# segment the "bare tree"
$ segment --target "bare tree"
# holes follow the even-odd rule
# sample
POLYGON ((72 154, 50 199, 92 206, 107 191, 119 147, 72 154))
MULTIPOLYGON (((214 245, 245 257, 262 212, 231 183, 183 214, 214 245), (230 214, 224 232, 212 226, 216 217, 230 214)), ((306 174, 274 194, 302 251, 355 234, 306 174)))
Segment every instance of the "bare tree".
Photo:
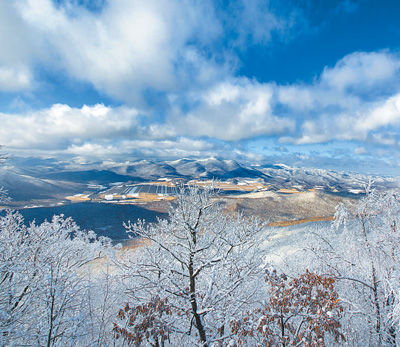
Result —
POLYGON ((120 264, 127 277, 128 294, 135 303, 145 303, 155 296, 167 301, 175 313, 172 318, 173 324, 167 323, 176 339, 174 343, 187 343, 205 346, 221 342, 232 335, 228 328, 231 320, 251 307, 257 299, 263 297, 262 286, 263 254, 260 249, 262 239, 260 238, 264 225, 255 219, 247 220, 239 215, 232 217, 226 215, 210 188, 203 189, 194 186, 181 189, 167 220, 159 220, 157 224, 146 225, 142 222, 127 225, 128 232, 150 240, 151 245, 140 250, 133 257, 128 255, 120 264))

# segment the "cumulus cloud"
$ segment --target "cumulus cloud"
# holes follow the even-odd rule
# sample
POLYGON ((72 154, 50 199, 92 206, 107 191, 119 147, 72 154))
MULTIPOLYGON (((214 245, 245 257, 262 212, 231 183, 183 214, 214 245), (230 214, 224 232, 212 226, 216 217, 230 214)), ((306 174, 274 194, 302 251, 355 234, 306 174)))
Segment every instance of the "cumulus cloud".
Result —
POLYGON ((240 37, 252 37, 255 42, 267 43, 271 38, 271 31, 282 29, 286 25, 283 18, 278 19, 261 0, 242 1, 232 17, 215 2, 208 0, 201 1, 155 0, 138 1, 120 0, 101 2, 99 6, 90 6, 82 2, 68 0, 57 2, 50 0, 18 0, 0 3, 0 36, 2 40, 2 49, 0 53, 0 68, 13 74, 7 73, 8 81, 15 75, 17 81, 29 75, 22 83, 10 83, 10 90, 23 89, 32 84, 35 66, 43 66, 47 69, 64 72, 70 77, 90 83, 99 91, 131 104, 139 102, 144 94, 151 92, 176 92, 194 85, 200 86, 226 77, 236 66, 230 62, 236 59, 220 47, 221 42, 229 42, 240 37), (232 35, 232 27, 236 34, 232 35))
MULTIPOLYGON (((0 2, 0 93, 31 92, 47 82, 41 79, 41 72, 65 76, 72 84, 77 80, 89 83, 98 91, 125 105, 118 107, 99 105, 76 107, 59 104, 33 111, 20 107, 24 112, 18 114, 0 113, 0 139, 10 150, 62 153, 78 157, 115 158, 123 156, 153 156, 160 157, 201 156, 229 152, 234 156, 250 155, 243 144, 252 140, 270 138, 301 145, 339 141, 353 141, 358 143, 352 153, 363 154, 364 149, 372 154, 370 145, 398 147, 400 143, 400 56, 390 51, 368 52, 355 52, 344 57, 331 66, 326 66, 312 82, 281 85, 274 81, 259 81, 238 75, 239 58, 235 55, 245 45, 265 45, 292 27, 296 14, 292 6, 282 5, 278 2, 258 0, 227 2, 184 0, 138 0, 88 1, 16 0, 0 2)), ((346 0, 334 6, 338 12, 355 11, 353 2, 346 0)), ((14 104, 24 104, 19 93, 14 104)))
POLYGON ((87 140, 98 138, 110 139, 121 136, 125 136, 136 133, 139 128, 139 112, 134 109, 123 107, 113 109, 104 105, 84 106, 81 108, 72 108, 67 105, 57 104, 50 108, 23 114, 8 114, 0 113, 0 139, 10 148, 31 149, 47 149, 51 150, 64 148, 71 143, 81 143, 87 140))
MULTIPOLYGON (((173 91, 182 87, 198 73, 204 78, 204 73, 198 69, 193 60, 193 49, 204 61, 202 67, 207 70, 213 67, 213 61, 201 56, 201 49, 221 34, 221 26, 214 14, 213 4, 209 1, 156 1, 152 0, 144 1, 116 0, 105 3, 99 11, 90 11, 75 1, 64 1, 57 3, 50 0, 18 0, 9 2, 5 1, 0 3, 0 34, 2 48, 0 52, 0 89, 6 91, 22 90, 32 85, 33 72, 36 66, 43 66, 51 70, 64 71, 68 76, 91 83, 97 89, 121 100, 131 101, 150 88, 156 91, 173 91)), ((220 69, 215 69, 214 74, 220 69)))
POLYGON ((293 142, 298 144, 321 143, 334 140, 347 141, 353 140, 374 142, 380 137, 380 144, 389 143, 389 139, 384 140, 380 134, 388 127, 398 128, 400 113, 399 102, 400 94, 400 56, 387 52, 357 52, 344 57, 332 67, 326 67, 311 84, 296 84, 280 86, 275 83, 262 83, 245 78, 230 78, 215 84, 211 87, 188 97, 193 102, 188 112, 182 114, 180 104, 174 103, 175 117, 170 117, 170 123, 175 122, 174 130, 176 134, 183 134, 193 136, 206 136, 228 141, 235 141, 254 138, 258 136, 270 136, 279 137, 282 142, 293 142))
POLYGON ((320 112, 329 109, 334 112, 338 113, 343 110, 356 110, 366 103, 383 97, 387 97, 393 94, 395 90, 400 90, 400 56, 385 52, 357 52, 346 56, 337 62, 334 67, 325 67, 320 77, 319 75, 312 84, 296 84, 278 87, 278 96, 281 103, 294 111, 311 111, 316 109, 320 112))
POLYGON ((31 67, 34 61, 38 58, 42 42, 41 38, 35 36, 21 17, 15 6, 16 2, 10 1, 0 1, 0 36, 1 40, 0 57, 0 91, 5 92, 12 92, 20 90, 24 90, 32 88, 33 84, 33 75, 31 67))
MULTIPOLYGON (((44 37, 51 42, 53 52, 67 72, 75 78, 91 82, 96 88, 111 95, 128 101, 141 91, 150 88, 160 91, 173 90, 175 85, 179 82, 176 78, 175 67, 178 58, 185 55, 183 50, 187 41, 193 34, 197 21, 188 7, 175 1, 164 2, 148 1, 137 2, 118 0, 110 2, 100 14, 80 10, 72 16, 61 7, 57 9, 50 0, 28 1, 20 6, 23 17, 44 37)), ((213 27, 213 23, 205 23, 207 28, 213 27)), ((199 14, 203 9, 199 8, 199 14)))
POLYGON ((346 56, 342 59, 332 68, 325 68, 321 77, 321 84, 339 91, 345 91, 346 89, 350 92, 361 92, 367 89, 381 87, 383 83, 394 83, 396 75, 399 72, 400 64, 398 57, 384 52, 357 52, 346 56))
POLYGON ((263 135, 275 135, 285 133, 291 133, 294 129, 295 124, 293 120, 275 115, 273 111, 272 100, 274 89, 272 85, 259 83, 245 78, 227 80, 218 84, 198 95, 193 97, 195 106, 185 115, 178 114, 179 120, 175 119, 176 127, 178 132, 193 136, 204 136, 216 138, 229 141, 234 141, 251 138, 263 135))
POLYGON ((397 136, 399 136, 400 116, 400 94, 396 94, 383 101, 371 103, 367 103, 354 113, 346 112, 332 115, 326 114, 319 117, 315 120, 307 120, 302 125, 302 136, 293 142, 300 144, 325 142, 333 140, 343 140, 374 141, 378 143, 390 145, 396 142, 389 137, 383 137, 382 132, 385 133, 387 128, 396 129, 397 136))
POLYGON ((291 142, 297 144, 321 143, 335 140, 348 141, 374 142, 383 145, 395 145, 399 140, 400 112, 400 87, 394 95, 377 94, 365 100, 359 90, 383 81, 395 89, 396 81, 399 74, 399 58, 386 52, 376 53, 358 53, 345 57, 332 68, 325 68, 320 77, 310 84, 280 86, 274 83, 262 83, 246 78, 226 78, 207 87, 168 95, 168 103, 165 116, 161 119, 152 111, 142 111, 130 106, 112 107, 99 105, 76 108, 58 104, 46 109, 18 114, 0 114, 1 127, 0 136, 10 148, 63 149, 74 154, 102 153, 112 155, 119 153, 133 153, 139 149, 148 156, 151 151, 156 152, 157 146, 170 156, 187 146, 182 139, 187 139, 191 153, 207 152, 210 148, 196 146, 196 140, 203 146, 214 139, 232 143, 264 136, 277 138, 282 142, 291 142), (376 61, 387 66, 368 76, 373 82, 366 83, 364 74, 376 61), (342 79, 343 71, 352 71, 353 80, 342 79))
MULTIPOLYGON (((108 160, 112 162, 133 158, 157 158, 200 157, 217 155, 258 160, 271 149, 265 147, 255 153, 248 152, 252 142, 266 143, 266 137, 276 146, 276 138, 281 143, 290 143, 287 158, 294 155, 293 148, 302 149, 322 143, 342 141, 353 144, 347 154, 335 158, 341 162, 346 158, 348 166, 352 163, 351 155, 388 157, 400 147, 400 55, 388 51, 370 52, 355 52, 344 57, 331 66, 326 66, 312 82, 281 85, 274 81, 259 81, 238 75, 239 58, 235 54, 248 45, 265 45, 278 36, 286 33, 298 19, 290 6, 275 2, 275 6, 288 7, 287 11, 273 11, 273 2, 258 0, 227 2, 184 0, 139 0, 87 1, 17 0, 0 2, 0 92, 32 91, 43 83, 40 73, 62 74, 70 81, 78 80, 90 84, 99 92, 127 105, 116 107, 101 105, 75 107, 59 104, 33 111, 20 107, 23 112, 18 114, 0 113, 0 139, 12 153, 68 155, 85 164, 89 160, 108 160)), ((295 162, 300 165, 305 161, 320 164, 324 159, 313 153, 304 153, 299 149, 295 162)), ((346 0, 335 6, 337 12, 355 11, 354 3, 346 0)))
POLYGON ((20 153, 32 155, 43 155, 47 153, 54 155, 70 155, 78 157, 83 162, 85 158, 117 159, 138 157, 156 157, 173 158, 185 156, 202 156, 211 154, 225 149, 223 144, 212 141, 198 139, 176 135, 177 131, 171 125, 148 123, 148 116, 133 108, 123 107, 112 108, 101 104, 79 108, 72 108, 67 105, 57 104, 47 109, 19 114, 10 114, 0 113, 0 137, 9 150, 15 153, 20 153))
POLYGON ((297 84, 277 87, 277 97, 280 105, 289 109, 298 121, 299 131, 295 136, 285 136, 281 140, 299 144, 318 143, 336 140, 344 140, 373 141, 383 136, 377 135, 389 126, 398 129, 400 113, 399 103, 400 83, 400 56, 386 52, 357 52, 344 57, 333 67, 326 67, 318 78, 311 84, 297 84))

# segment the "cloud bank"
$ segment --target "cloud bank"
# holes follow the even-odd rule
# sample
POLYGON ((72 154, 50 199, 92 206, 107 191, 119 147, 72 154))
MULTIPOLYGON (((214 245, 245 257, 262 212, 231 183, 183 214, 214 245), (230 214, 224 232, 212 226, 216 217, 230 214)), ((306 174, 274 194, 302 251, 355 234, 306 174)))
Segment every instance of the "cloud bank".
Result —
POLYGON ((213 148, 212 142, 216 140, 234 147, 236 143, 261 137, 273 137, 282 143, 306 144, 321 143, 337 140, 342 141, 357 141, 399 147, 400 107, 400 57, 386 52, 374 53, 355 53, 345 57, 332 67, 327 67, 309 84, 278 85, 272 82, 262 83, 246 78, 228 78, 201 91, 181 93, 180 98, 171 93, 166 115, 161 121, 152 110, 136 108, 130 106, 110 107, 101 104, 76 108, 58 104, 46 109, 20 114, 0 114, 1 127, 0 136, 10 148, 58 150, 89 155, 91 151, 101 156, 107 153, 135 153, 135 148, 157 151, 168 145, 178 148, 184 143, 183 147, 199 154, 202 150, 209 151, 213 148), (373 68, 375 63, 379 68, 373 68))

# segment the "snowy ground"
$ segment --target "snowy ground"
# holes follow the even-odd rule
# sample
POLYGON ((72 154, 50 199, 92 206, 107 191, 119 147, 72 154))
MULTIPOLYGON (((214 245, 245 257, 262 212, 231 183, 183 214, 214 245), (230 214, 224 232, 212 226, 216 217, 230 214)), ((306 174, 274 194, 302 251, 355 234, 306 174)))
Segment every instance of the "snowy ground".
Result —
POLYGON ((266 238, 262 246, 268 251, 268 253, 265 259, 267 264, 269 263, 275 266, 285 268, 288 262, 292 263, 296 260, 302 257, 303 250, 311 245, 314 232, 324 229, 328 231, 331 227, 331 222, 310 222, 297 225, 285 227, 271 227, 265 230, 266 238), (270 235, 269 239, 266 235, 270 235))
MULTIPOLYGON (((267 227, 263 233, 264 241, 262 245, 266 252, 265 263, 274 267, 282 269, 285 273, 288 268, 293 268, 293 263, 296 263, 300 268, 300 264, 307 261, 303 257, 303 250, 311 245, 313 233, 321 229, 329 230, 331 227, 331 222, 310 222, 286 227, 267 227)), ((138 239, 132 239, 132 241, 123 246, 118 252, 118 257, 123 255, 126 252, 135 252, 139 247, 144 247, 149 243, 138 239)), ((94 272, 109 271, 115 271, 114 265, 110 267, 109 262, 104 258, 95 260, 91 263, 91 267, 94 272)), ((306 267, 313 264, 304 264, 306 267)))

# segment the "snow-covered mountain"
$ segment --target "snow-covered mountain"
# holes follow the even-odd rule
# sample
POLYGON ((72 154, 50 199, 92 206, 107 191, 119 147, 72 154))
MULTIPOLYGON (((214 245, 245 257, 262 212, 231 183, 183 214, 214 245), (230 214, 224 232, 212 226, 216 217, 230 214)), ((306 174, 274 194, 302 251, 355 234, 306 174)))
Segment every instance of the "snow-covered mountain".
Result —
POLYGON ((115 172, 136 178, 149 179, 156 179, 162 177, 193 179, 215 179, 219 180, 234 179, 256 179, 270 185, 272 189, 292 188, 303 189, 312 189, 314 188, 333 192, 338 191, 355 192, 363 190, 371 179, 374 187, 378 189, 398 188, 400 183, 400 178, 395 178, 374 176, 374 177, 355 173, 331 171, 329 170, 310 168, 298 168, 292 167, 282 164, 250 165, 245 165, 233 160, 226 160, 212 157, 203 159, 189 159, 185 158, 173 161, 168 161, 164 162, 144 160, 139 161, 115 168, 109 168, 115 172))
POLYGON ((8 190, 15 200, 22 200, 26 201, 37 198, 42 199, 68 193, 81 192, 87 184, 99 184, 104 185, 119 182, 154 180, 165 177, 172 178, 180 178, 185 180, 202 179, 231 180, 235 181, 246 180, 255 180, 270 186, 269 190, 291 189, 304 190, 315 189, 323 191, 351 194, 361 192, 372 178, 374 188, 381 189, 391 189, 400 187, 400 177, 371 177, 361 174, 330 171, 321 169, 305 168, 296 168, 281 164, 245 165, 233 160, 226 160, 213 157, 203 159, 191 159, 187 158, 171 161, 142 160, 107 166, 72 168, 66 163, 47 161, 39 161, 35 166, 35 160, 12 159, 4 166, 0 168, 0 186, 4 186, 8 190))
POLYGON ((225 160, 212 157, 204 159, 189 159, 185 158, 173 161, 157 161, 143 160, 110 168, 110 170, 123 175, 128 175, 134 178, 155 179, 162 177, 184 178, 191 179, 196 178, 221 179, 239 177, 246 177, 251 178, 258 177, 262 177, 263 173, 257 170, 244 166, 233 160, 225 160))
POLYGON ((193 178, 208 178, 223 179, 239 177, 246 177, 251 178, 262 177, 263 175, 260 171, 244 166, 233 160, 223 160, 212 157, 210 158, 196 160, 192 159, 184 159, 168 162, 170 166, 175 168, 176 172, 181 176, 193 178))
POLYGON ((264 174, 266 181, 277 187, 288 188, 298 187, 300 189, 310 189, 315 188, 325 190, 342 192, 343 191, 350 191, 364 190, 367 185, 371 182, 373 187, 377 189, 392 189, 400 187, 400 177, 394 177, 369 176, 356 173, 344 172, 338 172, 329 170, 310 168, 296 168, 281 164, 258 166, 258 170, 264 174))
POLYGON ((121 174, 128 175, 132 177, 138 177, 146 179, 153 178, 157 178, 165 176, 170 176, 174 177, 178 176, 178 175, 174 167, 170 166, 167 162, 158 162, 146 160, 136 161, 125 166, 121 166, 117 168, 112 168, 112 170, 117 172, 121 174))
POLYGON ((51 199, 78 192, 83 189, 84 189, 85 185, 65 180, 44 179, 25 174, 12 168, 6 167, 4 168, 0 168, 0 186, 6 190, 13 201, 25 201, 45 199, 51 199))

